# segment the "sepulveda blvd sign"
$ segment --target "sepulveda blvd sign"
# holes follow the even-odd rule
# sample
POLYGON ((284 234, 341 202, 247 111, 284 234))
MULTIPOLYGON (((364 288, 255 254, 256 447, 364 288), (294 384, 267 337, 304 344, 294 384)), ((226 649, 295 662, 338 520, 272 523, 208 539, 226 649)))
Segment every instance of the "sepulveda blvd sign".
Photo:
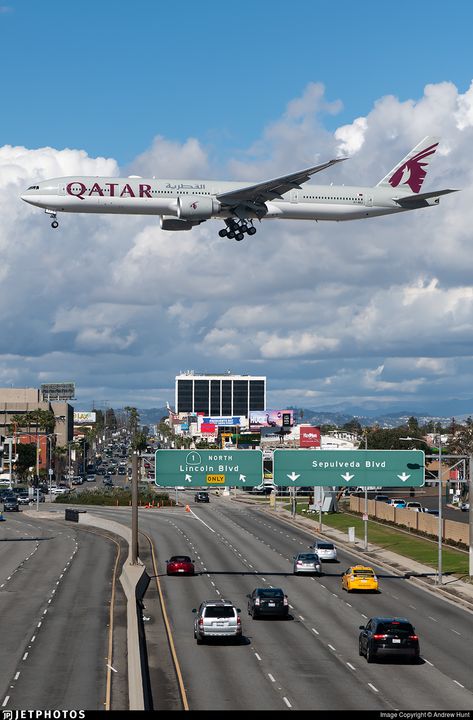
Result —
POLYGON ((155 481, 158 486, 211 487, 234 486, 252 487, 262 483, 263 471, 262 450, 165 450, 156 450, 155 459, 156 476, 155 481))
POLYGON ((302 487, 307 486, 386 487, 410 486, 421 487, 424 483, 424 475, 425 459, 424 452, 420 450, 364 450, 346 451, 324 450, 276 450, 273 455, 273 476, 275 485, 302 487))

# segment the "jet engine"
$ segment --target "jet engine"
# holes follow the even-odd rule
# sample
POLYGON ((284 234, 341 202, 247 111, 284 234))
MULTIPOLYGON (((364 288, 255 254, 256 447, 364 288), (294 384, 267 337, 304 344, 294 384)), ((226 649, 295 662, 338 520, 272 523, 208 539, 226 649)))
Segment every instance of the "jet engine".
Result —
POLYGON ((209 219, 220 211, 220 203, 211 197, 187 196, 189 197, 178 197, 177 202, 177 214, 179 219, 194 221, 192 220, 200 221, 209 219))
POLYGON ((171 231, 178 231, 191 230, 194 226, 200 222, 199 220, 195 223, 183 219, 179 219, 173 216, 160 216, 160 225, 161 229, 171 231))

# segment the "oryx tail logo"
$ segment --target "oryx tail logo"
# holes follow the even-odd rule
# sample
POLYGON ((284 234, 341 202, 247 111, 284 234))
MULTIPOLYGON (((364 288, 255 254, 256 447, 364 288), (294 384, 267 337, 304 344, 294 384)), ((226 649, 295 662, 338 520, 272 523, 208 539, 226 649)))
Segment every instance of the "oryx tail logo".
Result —
POLYGON ((198 203, 199 202, 195 201, 191 203, 190 206, 192 209, 197 210, 198 204, 198 203))
POLYGON ((397 168, 393 174, 389 179, 389 182, 392 187, 397 187, 400 185, 408 185, 413 193, 419 193, 426 175, 426 170, 423 168, 428 165, 428 160, 424 160, 435 153, 438 143, 436 143, 422 150, 406 160, 401 166, 397 168))

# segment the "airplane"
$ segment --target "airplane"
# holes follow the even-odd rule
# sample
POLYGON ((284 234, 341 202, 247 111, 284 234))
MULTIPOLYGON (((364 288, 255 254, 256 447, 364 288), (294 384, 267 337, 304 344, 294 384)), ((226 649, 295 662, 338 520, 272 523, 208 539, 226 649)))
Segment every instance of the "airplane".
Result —
POLYGON ((253 220, 272 219, 300 219, 318 221, 345 221, 398 213, 439 204, 440 196, 457 191, 448 189, 420 193, 429 162, 438 147, 439 138, 427 136, 386 175, 374 187, 322 185, 305 184, 314 175, 348 158, 339 158, 270 180, 254 184, 213 180, 174 180, 133 176, 123 178, 70 176, 41 181, 31 186, 21 195, 21 199, 35 206, 42 207, 51 219, 52 228, 58 228, 57 212, 160 215, 160 228, 171 231, 189 230, 211 218, 221 218, 226 226, 219 231, 219 236, 241 241, 246 233, 251 236, 257 232, 253 220))

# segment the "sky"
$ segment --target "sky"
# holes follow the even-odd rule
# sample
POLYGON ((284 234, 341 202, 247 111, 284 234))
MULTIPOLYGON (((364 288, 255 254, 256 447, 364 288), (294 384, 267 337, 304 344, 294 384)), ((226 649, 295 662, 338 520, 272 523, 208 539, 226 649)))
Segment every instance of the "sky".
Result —
POLYGON ((473 3, 417 0, 405 13, 385 2, 246 1, 160 4, 151 0, 66 3, 53 0, 0 0, 0 387, 37 387, 42 383, 68 381, 76 383, 76 409, 133 406, 145 408, 174 404, 175 375, 184 371, 267 375, 268 408, 388 410, 473 413, 473 51, 471 41, 473 3), (342 223, 263 220, 256 235, 239 243, 217 236, 222 223, 214 219, 188 232, 163 232, 156 217, 62 214, 56 231, 41 210, 21 202, 21 192, 36 180, 69 175, 129 175, 261 181, 345 155, 348 160, 314 177, 312 183, 374 185, 427 134, 442 138, 422 190, 454 188, 462 191, 442 198, 439 206, 387 217, 342 223))

